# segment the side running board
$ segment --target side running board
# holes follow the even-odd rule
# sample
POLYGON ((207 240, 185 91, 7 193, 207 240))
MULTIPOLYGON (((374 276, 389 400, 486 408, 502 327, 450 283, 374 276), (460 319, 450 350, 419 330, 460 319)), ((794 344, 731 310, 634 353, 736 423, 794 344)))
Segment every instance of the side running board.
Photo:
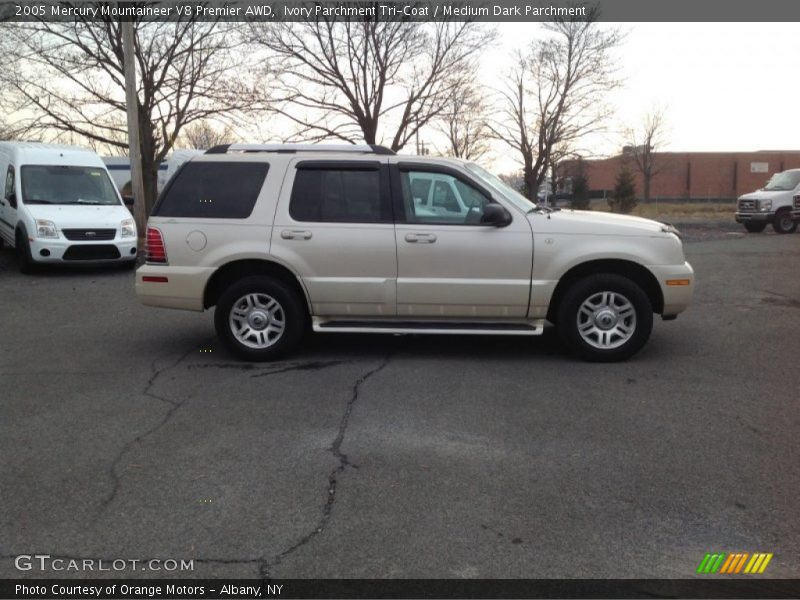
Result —
POLYGON ((361 333, 406 334, 455 334, 478 335, 513 335, 534 336, 543 334, 545 320, 539 320, 520 323, 465 322, 405 321, 370 321, 344 320, 340 321, 324 320, 315 316, 312 320, 312 329, 316 332, 361 333))

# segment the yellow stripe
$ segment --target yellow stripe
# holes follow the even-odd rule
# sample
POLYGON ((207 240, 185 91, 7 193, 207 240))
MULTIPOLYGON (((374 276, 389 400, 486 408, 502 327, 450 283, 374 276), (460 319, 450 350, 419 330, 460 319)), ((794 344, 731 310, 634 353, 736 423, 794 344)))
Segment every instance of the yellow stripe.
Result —
POLYGON ((743 567, 744 563, 749 555, 749 553, 742 553, 741 555, 741 559, 740 559, 736 568, 734 572, 739 573, 743 567))
POLYGON ((762 562, 766 555, 762 553, 759 553, 754 555, 758 558, 757 559, 751 569, 751 573, 757 573, 760 566, 762 562))
POLYGON ((754 553, 751 559, 746 567, 744 571, 744 573, 751 573, 751 571, 755 563, 759 556, 759 554, 758 553, 754 553))
POLYGON ((773 556, 773 553, 768 553, 765 558, 758 572, 759 573, 763 573, 773 556))

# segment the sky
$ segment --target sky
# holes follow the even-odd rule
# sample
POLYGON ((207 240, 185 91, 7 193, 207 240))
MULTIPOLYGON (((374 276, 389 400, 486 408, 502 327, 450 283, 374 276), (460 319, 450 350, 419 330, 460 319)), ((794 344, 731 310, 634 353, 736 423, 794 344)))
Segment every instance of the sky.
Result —
MULTIPOLYGON (((800 23, 625 23, 602 25, 608 27, 619 27, 627 36, 616 54, 623 85, 606 98, 616 110, 606 132, 586 141, 592 153, 599 156, 616 154, 623 144, 622 130, 641 122, 643 115, 654 107, 664 108, 667 124, 664 151, 721 151, 800 150, 800 23)), ((482 57, 481 78, 488 84, 496 80, 497 65, 507 61, 508 52, 534 38, 538 24, 496 24, 502 44, 482 57)), ((506 158, 494 160, 501 172, 512 166, 506 158)))

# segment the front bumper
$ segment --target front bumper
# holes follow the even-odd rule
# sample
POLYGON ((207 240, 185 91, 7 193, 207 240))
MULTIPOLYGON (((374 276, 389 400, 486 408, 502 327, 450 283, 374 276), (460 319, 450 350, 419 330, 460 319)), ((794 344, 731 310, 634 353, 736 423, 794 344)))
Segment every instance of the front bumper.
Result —
POLYGON ((694 287, 694 271, 689 262, 684 262, 683 265, 657 265, 648 267, 657 279, 663 295, 664 303, 662 315, 667 316, 674 316, 684 311, 689 305, 693 297, 694 287))
POLYGON ((794 221, 800 223, 800 209, 793 209, 791 215, 794 221))
POLYGON ((216 269, 212 267, 172 267, 168 265, 145 264, 136 271, 135 291, 140 301, 145 305, 198 311, 204 311, 203 301, 205 289, 209 279, 216 269))
POLYGON ((775 212, 735 212, 735 219, 737 223, 754 222, 765 222, 769 223, 773 222, 775 216, 775 212))
POLYGON ((76 264, 111 263, 128 262, 136 260, 137 252, 137 241, 135 237, 121 239, 118 235, 116 239, 104 241, 85 241, 69 240, 61 238, 29 238, 31 257, 36 263, 61 263, 76 264))

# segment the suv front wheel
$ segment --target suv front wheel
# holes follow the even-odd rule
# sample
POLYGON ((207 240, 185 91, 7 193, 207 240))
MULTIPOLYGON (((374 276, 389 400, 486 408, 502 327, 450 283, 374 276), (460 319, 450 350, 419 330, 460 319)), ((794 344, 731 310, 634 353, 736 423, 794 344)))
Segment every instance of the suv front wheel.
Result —
POLYGON ((254 361, 267 361, 276 359, 295 348, 304 334, 306 322, 305 308, 296 293, 279 280, 264 276, 252 276, 238 281, 226 289, 219 298, 215 311, 215 326, 218 334, 234 354, 244 359, 254 361))
POLYGON ((565 294, 558 310, 557 325, 560 337, 572 351, 589 361, 606 362, 625 360, 637 352, 647 341, 652 330, 653 312, 649 298, 638 285, 626 277, 614 274, 597 274, 582 279, 573 284, 565 294))

